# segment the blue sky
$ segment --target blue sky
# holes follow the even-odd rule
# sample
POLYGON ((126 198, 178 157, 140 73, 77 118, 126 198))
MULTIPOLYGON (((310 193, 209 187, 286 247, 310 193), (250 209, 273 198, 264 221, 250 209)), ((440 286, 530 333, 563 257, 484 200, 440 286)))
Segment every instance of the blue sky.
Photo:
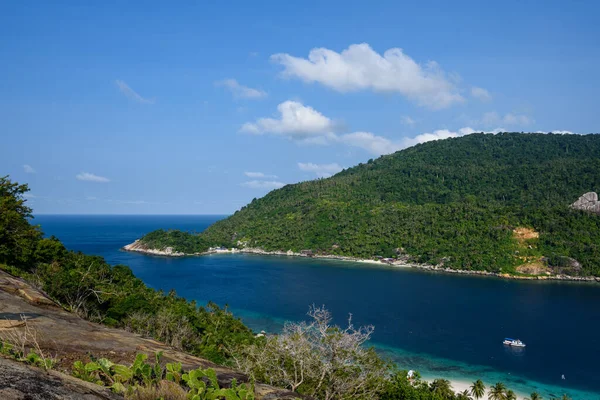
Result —
POLYGON ((0 1, 0 173, 31 186, 30 202, 36 213, 226 214, 284 184, 327 176, 357 163, 427 140, 464 135, 474 131, 566 131, 578 133, 599 132, 598 107, 600 47, 600 3, 593 1, 545 1, 514 1, 492 2, 469 1, 372 2, 344 1, 267 2, 183 1, 175 5, 164 2, 0 1))

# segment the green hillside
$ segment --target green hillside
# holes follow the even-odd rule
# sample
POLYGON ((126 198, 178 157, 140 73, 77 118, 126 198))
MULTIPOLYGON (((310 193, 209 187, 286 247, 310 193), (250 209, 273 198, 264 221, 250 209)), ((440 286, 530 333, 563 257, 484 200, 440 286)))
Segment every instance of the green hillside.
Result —
POLYGON ((585 192, 600 191, 600 135, 565 135, 505 133, 496 135, 478 134, 421 144, 345 170, 330 178, 288 185, 252 202, 228 218, 216 223, 199 235, 174 231, 154 231, 141 240, 152 249, 170 246, 187 253, 199 252, 216 245, 239 247, 238 241, 267 250, 311 250, 316 253, 344 255, 369 258, 375 256, 410 258, 413 262, 439 264, 456 269, 533 273, 527 267, 549 272, 600 276, 600 217, 568 208, 585 192))

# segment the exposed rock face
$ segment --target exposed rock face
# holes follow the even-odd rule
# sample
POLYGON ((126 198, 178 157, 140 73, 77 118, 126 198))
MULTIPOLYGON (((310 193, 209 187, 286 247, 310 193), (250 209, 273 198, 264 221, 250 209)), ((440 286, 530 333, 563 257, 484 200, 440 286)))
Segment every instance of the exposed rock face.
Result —
POLYGON ((600 215, 600 203, 598 200, 598 194, 595 192, 588 192, 581 196, 576 202, 571 205, 571 208, 575 209, 589 212, 600 215))
MULTIPOLYGON (((0 270, 0 321, 4 321, 0 328, 0 332, 15 329, 22 329, 22 317, 27 317, 27 325, 39 333, 38 340, 43 350, 57 357, 57 370, 68 372, 76 360, 87 360, 90 355, 100 358, 107 358, 114 362, 130 365, 137 353, 145 353, 152 357, 158 352, 163 352, 163 362, 180 362, 186 370, 198 368, 214 368, 220 387, 229 387, 233 378, 240 382, 248 382, 248 377, 241 373, 169 347, 164 344, 127 331, 111 328, 81 319, 75 314, 65 311, 28 283, 5 272, 0 270)), ((55 379, 53 370, 48 376, 42 370, 0 358, 0 399, 18 400, 57 399, 121 399, 121 396, 113 396, 100 387, 77 380, 65 382, 63 373, 55 379)), ((305 398, 295 393, 258 383, 255 387, 257 400, 284 400, 305 398)))
POLYGON ((581 272, 582 266, 580 262, 575 259, 570 257, 564 256, 554 256, 550 257, 545 257, 541 260, 546 263, 552 270, 556 274, 561 274, 565 275, 578 276, 581 272))
POLYGON ((167 247, 161 250, 157 249, 153 249, 149 248, 138 240, 134 242, 123 247, 124 250, 143 253, 156 255, 171 256, 184 256, 185 254, 181 252, 174 251, 173 247, 167 247))
POLYGON ((50 399, 73 400, 116 400, 123 399, 123 397, 112 393, 109 389, 92 384, 55 371, 48 372, 11 360, 0 358, 0 398, 4 400, 41 400, 50 399))

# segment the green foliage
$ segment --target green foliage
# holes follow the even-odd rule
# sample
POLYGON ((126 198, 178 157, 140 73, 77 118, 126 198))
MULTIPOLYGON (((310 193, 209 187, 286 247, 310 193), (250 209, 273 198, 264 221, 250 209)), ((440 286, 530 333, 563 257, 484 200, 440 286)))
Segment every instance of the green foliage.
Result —
POLYGON ((385 388, 380 396, 380 400, 451 400, 455 398, 454 393, 450 390, 448 381, 442 380, 437 380, 430 384, 421 380, 420 376, 416 373, 410 380, 407 376, 407 371, 397 371, 387 380, 385 388))
POLYGON ((26 206, 26 199, 24 196, 29 189, 27 185, 20 185, 11 181, 6 177, 0 177, 0 264, 4 264, 27 268, 34 257, 37 243, 41 237, 41 233, 37 227, 30 225, 29 220, 32 217, 30 208, 26 206))
POLYGON ((13 346, 10 344, 6 342, 2 341, 0 341, 0 354, 11 357, 13 354, 13 346))
POLYGON ((43 289, 54 299, 66 308, 92 320, 100 320, 115 327, 127 327, 132 330, 162 341, 170 345, 204 357, 218 363, 225 363, 229 357, 225 344, 235 344, 250 343, 254 338, 250 329, 228 311, 211 302, 205 307, 198 307, 195 302, 190 302, 176 295, 174 291, 167 294, 150 289, 132 274, 129 268, 124 266, 110 266, 102 258, 78 253, 68 252, 66 256, 49 264, 39 263, 35 277, 41 281, 43 289))
POLYGON ((488 399, 491 400, 506 400, 507 390, 506 386, 503 383, 499 382, 494 385, 490 387, 488 394, 488 399))
POLYGON ((26 357, 26 362, 30 364, 41 368, 45 370, 49 370, 53 368, 56 363, 54 359, 50 358, 45 358, 41 356, 33 351, 30 351, 26 357))
POLYGON ((292 322, 286 323, 282 332, 277 335, 268 335, 254 345, 239 349, 235 355, 236 367, 249 375, 253 380, 260 381, 318 399, 341 400, 371 400, 381 391, 390 366, 373 349, 364 345, 370 338, 374 328, 370 326, 355 328, 350 319, 346 328, 331 324, 332 316, 326 308, 312 306, 309 311, 310 320, 298 323, 292 322))
POLYGON ((182 378, 182 367, 181 363, 168 363, 166 366, 165 379, 172 382, 179 384, 181 382, 182 378))
POLYGON ((474 399, 478 400, 479 399, 484 397, 486 388, 483 382, 479 379, 474 382, 470 388, 470 395, 472 395, 474 399))
POLYGON ((127 387, 139 385, 149 386, 157 383, 163 378, 163 370, 160 364, 160 358, 163 353, 157 353, 155 364, 151 365, 146 363, 148 355, 139 353, 130 367, 119 364, 115 364, 109 360, 103 358, 91 361, 84 365, 81 361, 76 361, 73 366, 73 375, 80 379, 97 384, 111 387, 116 393, 124 393, 127 387))
POLYGON ((0 181, 0 267, 11 273, 34 281, 51 297, 65 308, 88 319, 116 327, 124 327, 162 341, 170 345, 218 363, 226 363, 230 356, 227 351, 228 346, 235 346, 252 342, 254 337, 250 329, 228 311, 212 303, 202 308, 180 297, 173 291, 167 294, 149 288, 140 280, 136 278, 128 267, 120 265, 111 266, 100 257, 67 251, 60 241, 53 237, 44 239, 39 228, 30 225, 31 209, 26 206, 24 195, 28 190, 27 185, 17 185, 4 176, 0 181))
POLYGON ((144 236, 144 244, 153 249, 163 249, 167 247, 173 247, 178 251, 190 254, 195 252, 199 249, 208 248, 208 243, 205 242, 203 237, 194 234, 190 234, 176 230, 170 230, 166 231, 161 229, 156 231, 151 232, 144 236))
POLYGON ((187 397, 192 400, 212 400, 216 399, 239 400, 254 400, 254 389, 244 384, 238 386, 234 379, 232 383, 231 388, 225 389, 220 388, 217 379, 214 369, 197 369, 183 375, 183 380, 190 389, 187 397))
POLYGON ((569 209, 570 205, 586 192, 600 190, 600 135, 566 135, 503 133, 498 135, 474 134, 460 138, 424 143, 343 171, 330 178, 288 185, 252 202, 230 217, 216 223, 200 234, 171 231, 154 231, 143 237, 142 242, 153 248, 173 247, 177 252, 198 253, 215 246, 238 247, 244 244, 269 251, 310 250, 317 254, 331 254, 369 258, 374 256, 395 257, 420 263, 443 264, 450 268, 514 273, 517 265, 521 264, 524 250, 513 237, 512 230, 517 227, 530 227, 541 234, 533 249, 526 249, 526 255, 540 260, 542 256, 572 258, 582 263, 582 270, 556 271, 600 276, 600 217, 569 209))
POLYGON ((0 340, 0 355, 10 358, 14 360, 24 362, 31 365, 41 368, 45 370, 49 370, 53 368, 56 364, 56 360, 52 358, 47 357, 43 357, 39 354, 32 350, 31 350, 26 354, 22 351, 16 348, 13 344, 0 340))
POLYGON ((181 364, 168 363, 163 370, 160 363, 161 353, 155 354, 155 364, 145 363, 149 356, 140 353, 136 355, 135 361, 128 367, 124 365, 116 364, 104 358, 89 362, 85 364, 80 361, 76 361, 73 366, 73 375, 80 379, 97 384, 110 387, 115 393, 131 394, 140 388, 158 387, 163 379, 178 384, 188 390, 188 398, 192 400, 254 400, 254 389, 252 385, 238 385, 234 379, 230 388, 220 388, 215 371, 211 369, 198 369, 182 374, 181 364))

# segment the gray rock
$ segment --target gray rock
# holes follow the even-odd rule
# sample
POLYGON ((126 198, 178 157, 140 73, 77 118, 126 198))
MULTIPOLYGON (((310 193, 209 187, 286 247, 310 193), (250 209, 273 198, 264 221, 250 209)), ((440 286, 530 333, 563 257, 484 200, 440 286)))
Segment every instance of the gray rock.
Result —
POLYGON ((600 203, 598 200, 598 194, 595 192, 588 192, 583 195, 575 202, 570 207, 577 210, 585 211, 600 215, 600 203))
POLYGON ((28 366, 22 363, 6 359, 0 358, 0 398, 4 400, 44 400, 48 399, 67 400, 118 400, 124 398, 113 393, 108 389, 69 376, 56 371, 45 372, 37 368, 28 366))

